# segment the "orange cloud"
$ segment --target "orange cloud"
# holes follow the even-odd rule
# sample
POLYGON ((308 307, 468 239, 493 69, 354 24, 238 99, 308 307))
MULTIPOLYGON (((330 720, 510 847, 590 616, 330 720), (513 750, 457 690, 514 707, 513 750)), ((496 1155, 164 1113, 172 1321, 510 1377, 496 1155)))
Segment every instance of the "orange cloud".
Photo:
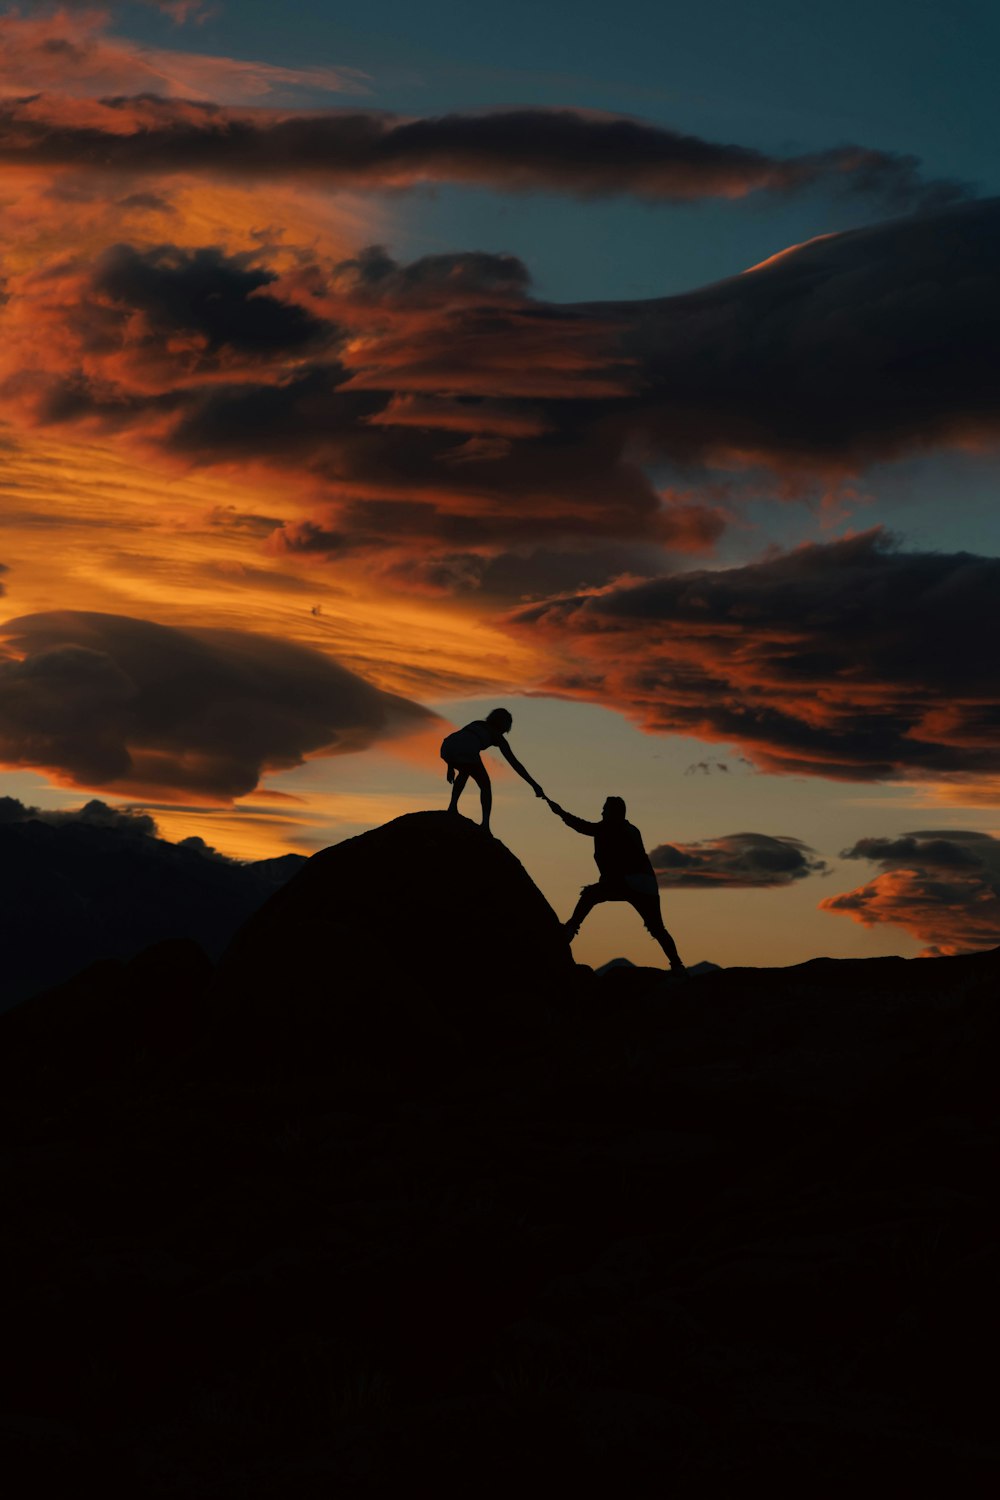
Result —
POLYGON ((995 776, 1000 769, 1000 678, 990 643, 1000 627, 1000 560, 975 556, 904 553, 878 529, 839 541, 805 546, 739 568, 687 572, 551 599, 511 615, 510 628, 544 642, 563 662, 547 685, 553 690, 623 708, 651 732, 685 734, 738 746, 761 770, 851 780, 929 780, 937 776, 995 776))
MULTIPOLYGON (((527 269, 513 256, 461 252, 399 264, 378 246, 346 255, 346 204, 324 210, 317 184, 338 175, 367 188, 399 170, 463 173, 473 157, 454 154, 455 121, 405 122, 365 113, 242 110, 188 99, 71 97, 64 88, 0 108, 0 155, 30 188, 30 206, 8 231, 7 301, 0 313, 0 388, 10 415, 32 430, 117 440, 135 458, 177 475, 205 468, 253 488, 274 484, 258 567, 280 555, 325 585, 348 574, 426 595, 518 599, 663 572, 667 553, 710 552, 732 516, 704 466, 765 464, 789 485, 922 444, 990 433, 995 420, 985 350, 992 337, 988 315, 973 324, 959 316, 973 286, 982 289, 997 210, 988 204, 811 242, 746 275, 690 295, 641 303, 558 307, 532 298, 527 269), (267 197, 275 218, 263 220, 255 186, 296 142, 293 164, 267 197), (694 472, 683 495, 653 482, 659 461, 694 472), (864 342, 870 332, 899 355, 887 372, 864 342), (930 338, 936 355, 933 379, 909 356, 930 338), (909 316, 919 293, 923 320, 909 316)), ((545 142, 571 173, 588 170, 580 142, 606 141, 641 172, 701 172, 707 193, 749 157, 594 116, 543 112, 537 170, 546 172, 545 142)), ((504 114, 476 124, 468 145, 500 184, 517 179, 526 119, 504 114)), ((70 20, 98 51, 108 38, 83 11, 70 20)))
POLYGON ((911 833, 898 838, 867 838, 843 852, 845 858, 869 860, 882 866, 882 872, 862 887, 828 898, 819 904, 821 910, 847 915, 864 926, 895 925, 928 945, 924 956, 982 951, 1000 946, 1000 841, 987 834, 961 829, 911 833))
POLYGON ((477 254, 426 257, 404 267, 377 247, 345 260, 277 240, 256 250, 124 243, 11 272, 3 391, 29 421, 113 431, 172 462, 247 470, 259 465, 312 483, 316 503, 301 521, 338 539, 328 555, 384 551, 388 532, 420 567, 430 546, 447 576, 466 577, 469 559, 529 543, 566 553, 587 536, 647 549, 618 568, 639 575, 658 571, 654 550, 709 548, 727 516, 693 485, 685 509, 657 494, 648 470, 658 459, 693 464, 764 461, 785 474, 834 472, 936 437, 939 442, 997 422, 986 348, 993 336, 987 315, 971 328, 954 317, 973 284, 981 290, 987 249, 1000 223, 996 205, 977 205, 930 222, 908 221, 806 245, 776 264, 687 297, 634 305, 553 308, 529 296, 526 269, 512 257, 477 254), (927 326, 934 329, 935 377, 912 382, 906 342, 927 332, 898 322, 898 286, 909 274, 928 292, 927 326), (898 350, 895 385, 868 357, 864 340, 882 319, 882 342, 898 350), (780 330, 765 362, 746 346, 746 328, 780 330), (948 280, 931 279, 944 229, 953 230, 948 280), (856 305, 864 290, 865 320, 827 314, 856 305), (954 244, 968 252, 963 271, 954 244))
POLYGON ((124 243, 12 274, 0 375, 7 400, 36 428, 116 433, 149 461, 250 474, 267 467, 288 496, 309 481, 314 495, 305 518, 280 517, 268 550, 317 559, 369 558, 372 570, 418 592, 447 592, 452 581, 480 589, 495 557, 508 549, 527 548, 526 570, 543 585, 588 581, 614 571, 648 572, 663 547, 709 549, 726 523, 718 506, 658 493, 637 465, 623 459, 627 434, 571 407, 572 441, 553 394, 575 400, 624 390, 601 320, 552 317, 525 297, 523 268, 508 256, 435 256, 402 268, 378 251, 346 263, 271 254, 161 244, 145 249, 124 243), (510 381, 523 387, 522 368, 531 368, 528 387, 549 392, 545 401, 523 394, 506 401, 481 394, 510 381), (378 375, 387 346, 407 352, 411 369, 378 375), (405 389, 418 363, 435 390, 419 397, 405 389), (611 554, 581 566, 570 559, 594 544, 611 554), (553 556, 548 573, 537 548, 553 556))

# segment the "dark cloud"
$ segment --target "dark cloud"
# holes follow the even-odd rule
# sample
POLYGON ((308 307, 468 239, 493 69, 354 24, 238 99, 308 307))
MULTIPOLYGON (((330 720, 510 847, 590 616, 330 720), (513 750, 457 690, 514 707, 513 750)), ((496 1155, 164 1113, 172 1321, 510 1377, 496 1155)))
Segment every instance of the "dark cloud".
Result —
POLYGON ((84 421, 99 425, 103 431, 114 432, 135 429, 159 417, 170 419, 189 404, 183 393, 168 392, 154 395, 132 391, 120 384, 114 385, 90 378, 79 369, 63 375, 56 375, 40 385, 33 414, 39 425, 60 425, 84 421))
MULTIPOLYGON (((1000 405, 1000 198, 813 241, 746 273, 690 294, 645 302, 551 307, 496 291, 489 310, 480 301, 466 307, 441 302, 438 316, 379 330, 352 359, 351 384, 385 392, 455 393, 535 399, 548 426, 566 438, 598 418, 622 450, 684 463, 766 463, 788 472, 851 471, 910 450, 997 436, 1000 405)), ((401 269, 381 260, 372 285, 435 287, 437 280, 416 266, 408 280, 401 269)))
POLYGON ((75 170, 142 174, 181 172, 263 178, 293 175, 356 188, 400 188, 431 181, 478 184, 510 192, 547 191, 586 197, 632 195, 651 201, 685 202, 708 197, 736 198, 762 191, 787 194, 819 186, 873 196, 897 210, 943 203, 967 192, 959 183, 926 181, 915 158, 853 145, 785 158, 734 144, 712 142, 634 118, 572 109, 530 108, 408 119, 376 111, 334 110, 290 114, 143 95, 82 102, 76 113, 66 102, 37 96, 0 102, 0 159, 14 165, 71 167, 75 170))
POLYGON ((173 204, 163 195, 145 192, 138 192, 129 194, 118 201, 118 206, 125 209, 148 210, 174 214, 176 210, 173 204))
POLYGON ((972 555, 898 552, 883 532, 876 530, 840 541, 806 546, 741 567, 679 573, 642 583, 550 600, 510 616, 511 627, 547 637, 570 664, 549 684, 553 689, 627 710, 650 731, 685 734, 738 746, 758 767, 772 771, 856 780, 977 776, 1000 771, 1000 671, 994 646, 1000 626, 1000 560, 972 555))
POLYGON ((84 348, 90 351, 139 346, 166 361, 169 347, 183 334, 196 337, 198 352, 210 357, 227 350, 245 358, 299 354, 320 342, 327 342, 335 331, 300 305, 280 300, 264 290, 278 279, 275 273, 255 263, 248 254, 229 255, 215 247, 187 250, 169 244, 142 251, 120 243, 100 255, 89 278, 88 296, 77 315, 84 348))
POLYGON ((904 835, 900 837, 864 837, 842 853, 841 857, 847 859, 862 859, 881 864, 884 870, 909 867, 915 862, 940 870, 967 872, 981 867, 984 856, 997 842, 988 835, 970 831, 930 831, 904 835))
POLYGON ((786 470, 851 470, 913 450, 968 440, 997 439, 1000 421, 1000 198, 911 218, 811 241, 743 274, 692 293, 646 303, 595 305, 591 312, 624 329, 620 352, 634 361, 643 385, 627 418, 635 439, 673 460, 765 462, 786 470))
POLYGON ((345 389, 349 374, 337 363, 310 365, 281 383, 247 381, 231 385, 217 385, 179 398, 182 414, 167 440, 173 449, 208 463, 257 458, 297 461, 304 467, 317 467, 325 461, 334 466, 352 438, 357 445, 376 447, 376 435, 362 424, 384 406, 384 397, 368 392, 345 389))
POLYGON ((68 611, 27 616, 8 622, 2 632, 11 653, 0 664, 0 759, 10 765, 36 765, 71 783, 144 793, 183 792, 227 800, 251 792, 266 771, 292 767, 311 754, 358 750, 395 733, 416 730, 433 722, 433 715, 412 702, 384 692, 314 650, 260 635, 227 630, 181 629, 121 616, 68 611))
POLYGON ((807 845, 794 838, 747 832, 686 844, 663 844, 652 851, 650 857, 660 885, 693 888, 770 887, 789 885, 812 874, 825 872, 828 867, 807 845))
POLYGON ((222 854, 197 835, 189 836, 172 845, 160 839, 158 826, 152 814, 143 808, 124 806, 112 806, 98 799, 92 799, 80 807, 71 809, 45 809, 22 803, 18 798, 0 797, 0 825, 30 822, 37 822, 53 828, 80 828, 123 836, 130 840, 156 840, 166 847, 172 847, 231 865, 241 863, 222 854))
POLYGON ((0 596, 3 596, 6 591, 1 576, 9 572, 8 566, 0 563, 0 596))
POLYGON ((19 799, 3 796, 0 800, 0 824, 8 825, 34 820, 55 827, 73 825, 110 830, 138 837, 156 837, 158 830, 154 818, 144 810, 127 807, 113 807, 95 798, 76 809, 43 809, 22 803, 19 799))
POLYGON ((926 954, 951 954, 989 949, 1000 945, 1000 840, 980 832, 965 830, 934 830, 907 834, 901 837, 865 838, 843 852, 842 858, 867 860, 880 866, 882 872, 862 887, 826 899, 819 904, 822 910, 848 915, 866 927, 891 923, 927 944, 926 954))
POLYGON ((389 582, 400 582, 410 591, 447 595, 475 595, 502 601, 531 600, 555 591, 599 586, 610 576, 628 575, 639 576, 655 571, 662 561, 662 552, 652 547, 606 544, 577 549, 524 548, 500 551, 493 555, 468 552, 434 553, 428 556, 387 559, 381 571, 389 582))
POLYGON ((521 298, 527 293, 531 278, 526 265, 517 256, 482 252, 460 252, 422 257, 408 264, 397 262, 381 244, 364 247, 355 257, 337 263, 333 271, 334 284, 356 298, 399 305, 438 307, 444 302, 450 305, 469 299, 477 303, 485 299, 521 298))

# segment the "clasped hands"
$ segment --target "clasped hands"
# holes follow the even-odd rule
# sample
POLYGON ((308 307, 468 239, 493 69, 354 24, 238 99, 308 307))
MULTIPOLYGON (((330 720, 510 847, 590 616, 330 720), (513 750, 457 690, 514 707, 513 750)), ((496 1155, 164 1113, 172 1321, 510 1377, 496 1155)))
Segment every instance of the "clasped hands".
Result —
POLYGON ((546 795, 542 787, 537 783, 533 782, 532 785, 536 797, 545 801, 552 811, 558 815, 562 815, 563 809, 555 802, 546 795))

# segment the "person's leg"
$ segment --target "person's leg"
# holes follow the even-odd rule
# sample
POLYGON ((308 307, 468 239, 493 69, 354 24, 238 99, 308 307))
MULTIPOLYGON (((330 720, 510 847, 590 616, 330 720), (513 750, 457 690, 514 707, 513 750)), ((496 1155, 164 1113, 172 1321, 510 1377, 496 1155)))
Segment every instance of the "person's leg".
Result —
POLYGON ((685 967, 680 958, 674 940, 664 924, 661 911, 659 893, 655 894, 635 893, 630 896, 631 903, 640 915, 647 930, 661 948, 668 960, 672 969, 684 973, 685 967))
POLYGON ((570 918, 563 925, 563 929, 569 941, 573 940, 576 936, 582 923, 593 908, 607 898, 603 892, 599 882, 582 889, 578 901, 570 918))
POLYGON ((482 813, 482 827, 489 832, 492 803, 492 794, 491 781, 484 765, 480 762, 469 768, 469 773, 476 781, 480 790, 482 813))
POLYGON ((449 804, 448 811, 457 815, 458 810, 457 805, 461 794, 469 778, 469 771, 464 768, 458 768, 457 774, 452 785, 451 799, 449 804))

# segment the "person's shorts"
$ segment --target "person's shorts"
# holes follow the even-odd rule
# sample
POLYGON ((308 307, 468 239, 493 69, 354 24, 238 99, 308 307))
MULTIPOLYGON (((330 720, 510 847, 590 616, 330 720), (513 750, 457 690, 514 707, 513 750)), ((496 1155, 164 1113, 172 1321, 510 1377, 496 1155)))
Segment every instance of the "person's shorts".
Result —
POLYGON ((446 763, 458 771, 473 773, 476 769, 485 771, 485 767, 481 757, 477 755, 473 758, 466 757, 459 759, 448 760, 447 757, 441 757, 446 759, 446 763))
POLYGON ((441 758, 449 765, 457 767, 471 767, 482 765, 480 749, 476 737, 463 730, 457 730, 445 737, 440 748, 441 758))

